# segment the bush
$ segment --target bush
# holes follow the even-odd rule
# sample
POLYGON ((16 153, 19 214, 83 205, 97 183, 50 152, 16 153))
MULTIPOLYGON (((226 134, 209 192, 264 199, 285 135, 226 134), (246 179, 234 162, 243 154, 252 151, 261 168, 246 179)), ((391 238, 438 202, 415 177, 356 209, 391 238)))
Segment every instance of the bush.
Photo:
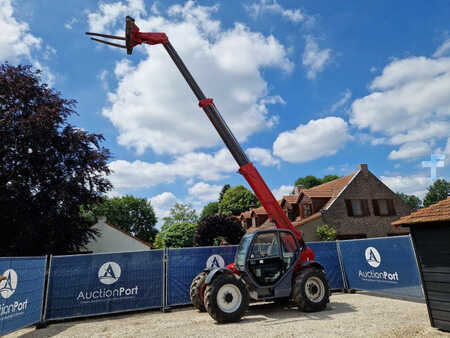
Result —
POLYGON ((336 239, 337 235, 337 233, 335 229, 331 227, 326 224, 325 224, 321 226, 318 226, 316 230, 319 237, 321 241, 333 241, 336 239))

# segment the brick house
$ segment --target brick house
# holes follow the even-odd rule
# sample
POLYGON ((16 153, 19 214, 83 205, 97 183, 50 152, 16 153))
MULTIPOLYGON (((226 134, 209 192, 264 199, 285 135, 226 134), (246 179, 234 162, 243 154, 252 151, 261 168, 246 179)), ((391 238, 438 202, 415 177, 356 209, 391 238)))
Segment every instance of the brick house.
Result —
MULTIPOLYGON (((409 215, 411 211, 408 205, 367 169, 367 164, 361 164, 356 172, 349 175, 309 189, 305 189, 301 186, 296 186, 294 194, 285 196, 280 202, 282 208, 295 227, 303 232, 306 241, 315 241, 319 240, 316 230, 319 225, 327 224, 337 231, 338 239, 348 239, 403 235, 409 232, 404 229, 393 229, 391 223, 403 216, 409 215)), ((260 207, 240 214, 241 223, 246 229, 258 227, 265 223, 269 223, 267 214, 264 209, 260 207)))

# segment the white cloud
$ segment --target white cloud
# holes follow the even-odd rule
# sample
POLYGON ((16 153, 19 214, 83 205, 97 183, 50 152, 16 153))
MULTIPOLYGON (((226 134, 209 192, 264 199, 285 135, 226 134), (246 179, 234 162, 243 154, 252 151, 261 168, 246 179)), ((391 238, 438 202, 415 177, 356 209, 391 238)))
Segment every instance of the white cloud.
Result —
POLYGON ((226 149, 222 149, 212 155, 204 153, 189 153, 177 158, 170 163, 164 163, 160 162, 150 163, 137 160, 133 162, 122 160, 117 160, 110 163, 109 166, 113 173, 109 178, 116 190, 143 188, 157 185, 163 183, 172 183, 178 178, 196 178, 204 180, 218 180, 224 178, 226 174, 236 171, 239 168, 226 149))
POLYGON ((70 30, 72 29, 74 24, 78 22, 78 19, 74 17, 75 18, 73 18, 69 21, 64 24, 64 26, 65 28, 70 30))
POLYGON ((292 186, 287 185, 283 185, 279 187, 279 188, 272 190, 272 192, 276 199, 279 200, 283 198, 283 196, 290 195, 294 187, 292 186))
POLYGON ((346 142, 352 138, 349 133, 347 124, 342 118, 336 117, 329 117, 321 119, 309 121, 306 125, 300 125, 294 130, 284 132, 279 135, 275 141, 273 147, 273 153, 288 162, 294 163, 307 162, 325 156, 329 156, 334 154, 343 147, 346 142))
POLYGON ((11 0, 0 0, 0 62, 9 61, 18 61, 21 57, 25 57, 31 59, 31 53, 33 49, 39 49, 42 43, 41 39, 36 37, 30 33, 28 24, 24 22, 19 21, 14 18, 14 11, 11 0))
POLYGON ((164 192, 148 199, 158 219, 158 223, 157 228, 159 228, 162 224, 162 219, 170 215, 170 210, 177 201, 176 197, 173 193, 169 192, 164 192))
POLYGON ((203 182, 199 182, 194 185, 188 189, 188 193, 192 197, 205 203, 218 200, 219 194, 223 186, 219 185, 211 185, 203 182))
POLYGON ((414 175, 410 176, 381 176, 382 182, 388 186, 392 191, 397 192, 402 192, 406 194, 410 194, 415 195, 422 199, 425 196, 427 187, 432 183, 429 177, 414 175))
POLYGON ((270 150, 262 148, 256 147, 252 148, 248 148, 247 150, 247 154, 249 155, 251 161, 260 163, 264 166, 278 166, 280 163, 280 161, 272 156, 270 150))
POLYGON ((412 57, 406 59, 394 61, 385 68, 380 76, 376 77, 369 88, 374 92, 354 101, 350 115, 350 122, 361 129, 368 128, 373 132, 380 132, 392 136, 402 132, 415 133, 420 133, 424 125, 429 124, 431 120, 435 123, 445 122, 450 113, 450 63, 450 58, 432 59, 421 57, 412 57))
POLYGON ((395 145, 402 144, 406 142, 420 141, 435 138, 447 137, 450 133, 450 121, 441 121, 439 122, 431 121, 426 123, 419 128, 406 131, 406 133, 393 135, 390 142, 395 145))
POLYGON ((126 3, 120 1, 118 2, 108 3, 101 1, 99 4, 99 12, 88 12, 88 22, 90 31, 100 33, 110 33, 117 20, 120 20, 122 24, 122 31, 125 24, 125 17, 128 15, 135 17, 136 20, 142 15, 146 14, 145 6, 143 0, 126 0, 126 3))
POLYGON ((438 58, 449 54, 450 50, 450 38, 448 38, 442 45, 438 47, 438 48, 433 55, 433 57, 438 58))
POLYGON ((308 20, 309 24, 312 24, 314 20, 312 17, 307 16, 298 9, 286 9, 281 6, 276 0, 260 0, 259 2, 255 2, 245 7, 247 11, 253 18, 257 18, 265 12, 267 12, 281 15, 283 17, 294 23, 298 23, 303 21, 308 20))
MULTIPOLYGON (((267 82, 263 78, 261 70, 265 67, 276 67, 287 72, 292 70, 293 64, 287 57, 287 52, 284 46, 271 35, 267 36, 253 32, 244 25, 238 24, 227 30, 222 29, 219 21, 212 20, 211 15, 217 8, 198 6, 189 0, 184 6, 176 5, 169 8, 169 17, 155 16, 137 21, 142 31, 165 31, 179 53, 209 97, 213 97, 222 114, 239 141, 245 141, 247 137, 260 130, 269 128, 277 121, 277 117, 269 113, 268 104, 285 102, 278 96, 270 96, 267 82)), ((144 52, 146 58, 135 65, 128 61, 122 61, 116 64, 115 76, 118 81, 116 91, 108 93, 109 105, 103 108, 103 115, 110 119, 119 132, 118 144, 136 149, 139 154, 150 148, 157 153, 181 154, 203 147, 215 147, 220 141, 214 129, 199 107, 191 91, 163 48, 159 46, 148 47, 140 46, 140 50, 144 52)), ((89 14, 108 17, 101 22, 107 22, 112 27, 111 18, 117 17, 116 12, 108 16, 102 6, 100 12, 89 14)))
POLYGON ((347 90, 341 94, 341 98, 338 102, 334 103, 330 109, 330 113, 333 113, 339 108, 346 104, 351 97, 352 95, 351 91, 349 89, 345 89, 347 90))
POLYGON ((431 147, 427 143, 423 142, 413 142, 411 143, 406 143, 401 146, 398 150, 394 150, 389 154, 388 158, 392 160, 406 160, 404 159, 410 160, 415 159, 422 156, 431 154, 431 147))
POLYGON ((307 69, 307 77, 310 79, 314 79, 318 73, 323 71, 325 67, 329 62, 331 57, 331 49, 320 49, 315 39, 311 36, 305 36, 306 43, 302 58, 302 63, 307 69))

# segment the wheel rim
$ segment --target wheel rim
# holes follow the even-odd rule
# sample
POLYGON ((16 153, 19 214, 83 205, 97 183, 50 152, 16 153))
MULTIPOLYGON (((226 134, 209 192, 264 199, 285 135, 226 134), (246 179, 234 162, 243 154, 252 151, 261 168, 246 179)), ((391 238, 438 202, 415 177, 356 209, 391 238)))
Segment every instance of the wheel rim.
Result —
POLYGON ((313 302, 315 303, 319 303, 324 298, 325 294, 325 287, 323 282, 320 278, 316 277, 310 277, 307 281, 305 287, 305 293, 308 299, 313 302))
POLYGON ((217 304, 221 311, 228 313, 232 313, 236 311, 240 306, 242 302, 242 295, 240 289, 236 285, 232 284, 225 284, 218 290, 217 297, 217 304))

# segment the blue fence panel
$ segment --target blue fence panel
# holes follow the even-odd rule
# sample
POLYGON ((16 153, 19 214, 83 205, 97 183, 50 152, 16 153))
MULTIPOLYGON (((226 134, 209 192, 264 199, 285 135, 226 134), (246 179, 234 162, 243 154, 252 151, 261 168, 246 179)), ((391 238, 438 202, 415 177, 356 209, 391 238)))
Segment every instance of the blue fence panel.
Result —
POLYGON ((46 320, 87 316, 150 308, 162 307, 163 291, 163 250, 151 250, 153 251, 65 256, 52 257, 50 271, 46 311, 46 320))
POLYGON ((0 336, 16 330, 33 324, 39 322, 41 318, 45 277, 46 261, 45 257, 29 257, 25 258, 0 258, 0 274, 7 278, 0 282, 0 336))
POLYGON ((344 285, 341 268, 339 261, 339 259, 336 242, 311 242, 306 244, 314 251, 315 255, 315 260, 324 266, 327 279, 328 279, 330 287, 333 289, 343 289, 344 285))
POLYGON ((223 266, 227 265, 233 262, 237 246, 223 246, 221 247, 209 247, 191 248, 169 249, 168 254, 168 266, 167 270, 168 276, 168 305, 178 305, 191 303, 189 292, 190 285, 194 277, 206 267, 223 266))
POLYGON ((353 240, 343 241, 339 243, 343 261, 345 273, 350 288, 373 291, 390 294, 422 298, 423 294, 419 275, 413 248, 411 244, 409 236, 402 236, 398 237, 361 240, 353 240))

